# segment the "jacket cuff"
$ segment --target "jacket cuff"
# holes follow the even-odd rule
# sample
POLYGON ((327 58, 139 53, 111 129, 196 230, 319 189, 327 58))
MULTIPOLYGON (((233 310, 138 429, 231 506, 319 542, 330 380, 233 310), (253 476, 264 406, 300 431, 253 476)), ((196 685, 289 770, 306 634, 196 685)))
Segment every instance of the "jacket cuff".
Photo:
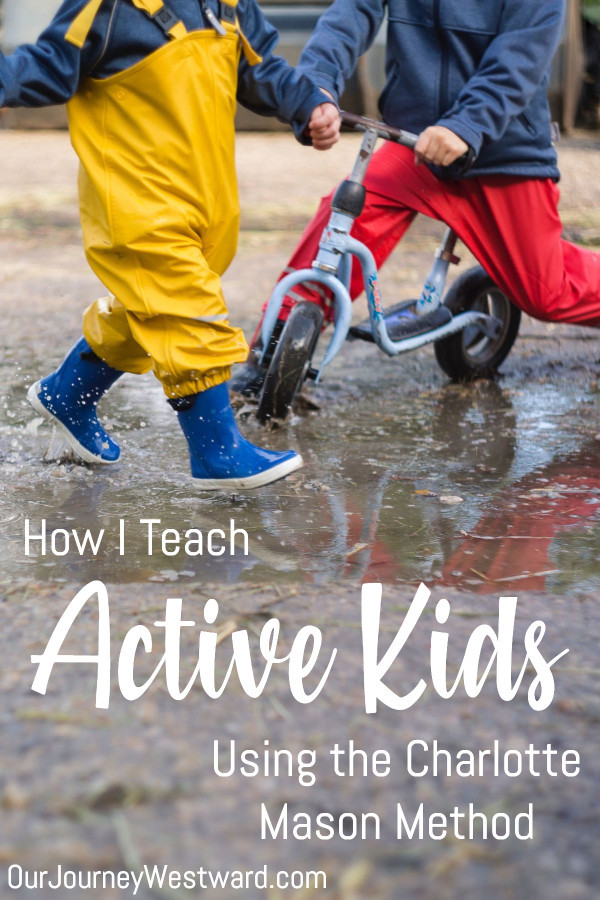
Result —
POLYGON ((468 144, 474 151, 478 157, 483 142, 481 134, 474 130, 460 118, 456 118, 450 115, 448 115, 434 123, 438 126, 444 127, 449 129, 468 144))
POLYGON ((309 70, 303 71, 302 69, 302 74, 307 76, 313 83, 323 88, 335 97, 338 101, 344 89, 344 81, 341 73, 334 66, 330 66, 326 63, 319 63, 309 70))
POLYGON ((310 78, 313 83, 326 90, 333 95, 338 103, 341 95, 344 89, 344 81, 342 73, 337 67, 326 61, 321 60, 315 64, 304 67, 300 64, 298 67, 298 71, 310 78))
POLYGON ((330 103, 338 108, 337 102, 329 97, 319 88, 315 88, 313 92, 309 97, 296 112, 292 126, 297 140, 304 146, 312 146, 312 140, 304 134, 308 126, 313 110, 318 106, 324 103, 330 103))

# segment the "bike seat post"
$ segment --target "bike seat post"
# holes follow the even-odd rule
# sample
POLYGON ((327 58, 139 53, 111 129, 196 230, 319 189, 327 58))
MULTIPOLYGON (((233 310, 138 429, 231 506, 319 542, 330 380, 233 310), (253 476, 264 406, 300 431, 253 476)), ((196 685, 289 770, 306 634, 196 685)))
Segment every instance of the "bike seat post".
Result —
POLYGON ((421 295, 416 304, 416 311, 418 315, 424 316, 436 309, 441 305, 445 289, 449 267, 460 262, 460 258, 454 254, 458 237, 451 227, 447 227, 440 248, 436 251, 434 263, 425 281, 421 295))

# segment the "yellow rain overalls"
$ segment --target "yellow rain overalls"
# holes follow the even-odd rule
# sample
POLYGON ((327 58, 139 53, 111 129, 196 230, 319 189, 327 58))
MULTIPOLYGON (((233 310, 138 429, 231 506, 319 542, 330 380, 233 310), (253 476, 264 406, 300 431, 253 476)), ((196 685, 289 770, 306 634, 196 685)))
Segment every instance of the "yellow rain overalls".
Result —
MULTIPOLYGON (((240 30, 233 10, 238 0, 228 0, 232 21, 221 21, 223 35, 213 28, 187 33, 182 22, 173 23, 167 43, 130 68, 106 79, 86 79, 68 105, 71 140, 81 162, 79 184, 80 208, 85 250, 90 266, 112 295, 94 302, 84 313, 84 335, 93 350, 114 369, 141 374, 153 369, 169 398, 181 397, 206 390, 229 379, 231 364, 246 360, 248 349, 241 329, 230 326, 220 278, 233 259, 237 244, 239 216, 234 150, 234 120, 239 59, 242 48, 251 64, 259 62, 240 30)), ((101 2, 92 0, 74 22, 66 38, 81 47, 101 2)), ((130 0, 136 6, 153 16, 163 8, 163 0, 130 0)))

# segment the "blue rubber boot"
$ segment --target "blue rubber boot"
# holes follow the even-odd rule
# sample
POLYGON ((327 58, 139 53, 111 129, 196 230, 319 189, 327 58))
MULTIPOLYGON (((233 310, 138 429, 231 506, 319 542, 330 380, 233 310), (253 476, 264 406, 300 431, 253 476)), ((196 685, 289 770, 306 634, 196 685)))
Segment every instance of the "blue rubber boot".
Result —
POLYGON ((98 401, 123 373, 108 366, 92 350, 85 339, 81 338, 55 372, 37 382, 29 388, 27 398, 34 409, 52 423, 63 435, 76 454, 87 463, 112 464, 119 459, 120 449, 100 423, 96 411, 98 401))
POLYGON ((240 434, 230 405, 228 383, 223 383, 198 394, 169 402, 178 413, 179 422, 189 447, 192 474, 201 489, 211 490, 250 489, 264 486, 288 475, 303 465, 302 457, 293 451, 275 452, 260 448, 250 443, 240 434))

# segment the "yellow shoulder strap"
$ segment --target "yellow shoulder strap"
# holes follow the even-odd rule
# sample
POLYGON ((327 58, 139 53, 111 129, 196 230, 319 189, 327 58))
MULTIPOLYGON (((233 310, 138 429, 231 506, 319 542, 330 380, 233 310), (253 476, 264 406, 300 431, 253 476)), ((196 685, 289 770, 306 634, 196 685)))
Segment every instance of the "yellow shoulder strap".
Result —
MULTIPOLYGON (((157 15, 165 6, 163 0, 132 0, 134 6, 142 10, 151 16, 157 15)), ((182 21, 175 21, 166 28, 166 32, 171 39, 178 39, 183 37, 188 33, 182 21)))
POLYGON ((242 30, 238 20, 236 20, 237 25, 237 29, 242 46, 245 58, 250 66, 254 66, 263 61, 263 57, 258 54, 252 47, 242 30))
MULTIPOLYGON (((65 36, 65 40, 81 49, 85 43, 103 0, 90 0, 73 21, 65 36)), ((134 5, 151 16, 157 15, 165 5, 163 0, 132 0, 134 5)), ((175 21, 166 31, 170 38, 177 39, 183 37, 187 34, 187 30, 181 21, 175 21)))
POLYGON ((65 36, 66 41, 81 49, 84 45, 103 0, 89 0, 73 21, 65 36))
POLYGON ((226 2, 221 4, 222 15, 224 20, 229 25, 235 21, 235 28, 239 36, 242 46, 245 58, 250 66, 254 66, 263 61, 263 57, 258 54, 253 48, 243 32, 239 20, 235 12, 238 5, 238 0, 226 0, 226 2), (231 15, 226 15, 228 11, 231 15))
MULTIPOLYGON (((103 0, 89 0, 73 21, 65 37, 67 41, 81 49, 84 45, 103 0)), ((262 57, 255 52, 242 30, 238 19, 236 17, 236 25, 246 59, 252 67, 262 61, 262 57)), ((163 0, 131 0, 132 4, 149 15, 154 16, 166 7, 163 0)), ((183 37, 188 33, 182 21, 176 21, 168 27, 167 34, 173 39, 178 39, 183 37)), ((237 6, 237 0, 229 0, 228 5, 234 8, 237 6)))

